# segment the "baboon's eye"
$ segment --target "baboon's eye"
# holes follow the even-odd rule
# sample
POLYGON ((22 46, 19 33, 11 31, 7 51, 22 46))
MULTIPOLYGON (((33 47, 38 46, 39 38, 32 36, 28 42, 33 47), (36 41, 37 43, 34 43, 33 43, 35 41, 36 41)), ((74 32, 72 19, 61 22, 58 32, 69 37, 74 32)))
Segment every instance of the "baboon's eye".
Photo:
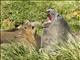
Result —
POLYGON ((50 11, 47 11, 48 14, 50 11))
POLYGON ((32 26, 32 29, 34 29, 34 26, 32 26))
POLYGON ((61 16, 59 14, 56 16, 61 16))
POLYGON ((23 27, 26 29, 27 29, 27 27, 23 27))

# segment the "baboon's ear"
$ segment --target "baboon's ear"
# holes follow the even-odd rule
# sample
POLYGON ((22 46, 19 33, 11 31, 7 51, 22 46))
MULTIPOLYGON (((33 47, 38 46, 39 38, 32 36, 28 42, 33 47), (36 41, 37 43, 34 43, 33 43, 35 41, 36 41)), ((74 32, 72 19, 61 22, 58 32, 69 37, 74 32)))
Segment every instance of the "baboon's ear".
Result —
POLYGON ((27 21, 23 24, 26 26, 31 26, 31 25, 30 21, 27 21))
POLYGON ((31 23, 28 21, 26 24, 26 26, 31 27, 31 23))
POLYGON ((23 24, 27 24, 31 22, 28 20, 23 24))
POLYGON ((22 25, 20 25, 16 28, 21 29, 22 27, 22 25))

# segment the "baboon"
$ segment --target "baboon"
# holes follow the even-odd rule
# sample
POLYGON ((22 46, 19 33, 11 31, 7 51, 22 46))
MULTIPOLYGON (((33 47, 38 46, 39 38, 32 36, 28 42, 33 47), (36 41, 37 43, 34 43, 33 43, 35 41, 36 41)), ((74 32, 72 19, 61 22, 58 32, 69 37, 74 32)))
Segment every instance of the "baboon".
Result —
POLYGON ((20 28, 19 26, 19 29, 15 31, 11 31, 9 30, 0 32, 1 35, 0 40, 1 38, 0 42, 1 44, 4 43, 8 43, 12 41, 15 41, 20 42, 24 44, 25 44, 30 47, 30 46, 33 47, 31 46, 36 47, 40 44, 36 43, 39 41, 35 39, 37 38, 36 37, 34 32, 33 32, 35 28, 35 26, 33 26, 31 22, 26 22, 28 23, 24 23, 20 28))
POLYGON ((55 44, 59 45, 62 44, 67 41, 68 37, 68 33, 70 33, 70 28, 68 24, 63 17, 64 16, 62 16, 54 10, 50 9, 47 10, 48 14, 48 18, 50 21, 44 24, 43 34, 41 38, 41 44, 42 48, 45 48, 49 50, 52 49, 50 50, 55 50, 54 45, 55 44))

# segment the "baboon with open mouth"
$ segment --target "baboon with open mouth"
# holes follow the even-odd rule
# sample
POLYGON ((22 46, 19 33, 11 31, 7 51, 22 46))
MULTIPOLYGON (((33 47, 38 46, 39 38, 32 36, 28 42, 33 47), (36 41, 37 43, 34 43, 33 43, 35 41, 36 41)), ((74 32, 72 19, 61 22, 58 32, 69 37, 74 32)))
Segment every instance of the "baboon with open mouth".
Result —
POLYGON ((62 16, 58 13, 55 11, 51 9, 49 9, 47 10, 48 14, 48 19, 49 21, 48 22, 44 24, 44 28, 42 37, 41 38, 41 47, 43 48, 47 48, 45 49, 51 50, 49 49, 54 50, 55 49, 54 46, 54 44, 61 45, 59 44, 64 44, 68 39, 68 33, 72 32, 70 30, 70 29, 69 25, 67 23, 63 17, 64 16, 62 16))

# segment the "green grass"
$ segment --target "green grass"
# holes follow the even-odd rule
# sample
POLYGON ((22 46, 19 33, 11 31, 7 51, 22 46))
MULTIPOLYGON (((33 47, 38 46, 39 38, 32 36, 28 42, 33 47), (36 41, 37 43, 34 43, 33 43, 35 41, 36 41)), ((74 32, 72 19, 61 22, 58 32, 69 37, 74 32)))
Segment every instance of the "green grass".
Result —
MULTIPOLYGON (((24 1, 1 1, 1 14, 0 16, 1 20, 0 25, 1 29, 9 29, 14 28, 14 26, 15 24, 19 24, 27 20, 34 21, 38 21, 42 22, 42 21, 46 20, 46 15, 47 15, 45 11, 49 8, 53 8, 57 11, 62 15, 63 15, 66 20, 69 24, 72 30, 74 31, 78 31, 80 30, 79 26, 80 28, 80 7, 79 9, 80 5, 80 1, 52 1, 54 2, 50 1, 43 2, 43 1, 38 2, 24 1), (9 26, 7 22, 6 24, 4 23, 1 22, 3 21, 8 18, 9 18, 10 18, 12 22, 13 21, 9 26), (15 20, 15 23, 14 22, 15 20)), ((80 60, 80 40, 76 40, 75 38, 72 43, 70 42, 67 43, 66 46, 58 46, 56 45, 57 50, 58 48, 57 54, 54 55, 50 54, 50 55, 44 51, 43 50, 41 47, 37 52, 35 49, 31 49, 26 46, 27 45, 22 45, 21 43, 17 43, 5 44, 1 44, 1 60, 80 60)), ((42 32, 42 28, 40 27, 38 28, 41 28, 37 30, 40 30, 37 32, 41 33, 42 32)), ((72 37, 68 37, 70 38, 72 37)), ((73 39, 69 39, 71 40, 73 39)), ((53 53, 55 53, 54 51, 53 53)))
POLYGON ((34 48, 29 48, 25 45, 20 43, 14 42, 16 43, 6 44, 1 44, 1 60, 80 60, 80 40, 73 40, 73 42, 69 42, 71 41, 69 39, 68 43, 65 44, 65 46, 61 46, 55 45, 58 50, 59 51, 48 53, 50 54, 46 53, 47 52, 42 49, 44 48, 40 48, 37 52, 34 48), (53 54, 54 53, 56 54, 53 54))
MULTIPOLYGON (((15 21, 15 24, 19 24, 27 20, 34 21, 38 21, 42 22, 42 21, 46 20, 46 14, 47 16, 46 11, 48 8, 53 8, 57 11, 62 15, 63 15, 66 20, 69 24, 72 30, 75 31, 79 31, 80 30, 79 26, 80 28, 80 13, 79 15, 80 11, 80 7, 79 9, 80 5, 80 1, 52 1, 54 2, 50 1, 44 1, 46 2, 40 1, 35 2, 37 1, 32 1, 34 2, 27 0, 29 1, 1 1, 1 19, 2 21, 6 19, 7 18, 9 18, 13 21, 15 21)), ((7 29, 7 28, 3 26, 2 24, 5 24, 3 23, 0 23, 2 26, 2 29, 7 29)), ((10 28, 11 30, 11 27, 10 28)))

